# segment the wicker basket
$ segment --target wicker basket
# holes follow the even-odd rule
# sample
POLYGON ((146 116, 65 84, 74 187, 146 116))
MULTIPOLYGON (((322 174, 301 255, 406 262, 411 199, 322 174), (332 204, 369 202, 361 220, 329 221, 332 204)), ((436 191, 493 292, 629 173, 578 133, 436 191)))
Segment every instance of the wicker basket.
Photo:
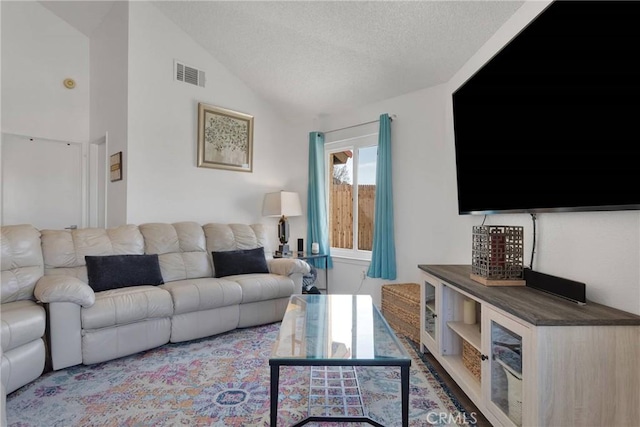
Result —
POLYGON ((462 356, 463 364, 478 381, 481 381, 481 355, 479 351, 468 342, 462 338, 462 356))
POLYGON ((382 297, 381 312, 389 324, 397 334, 405 336, 416 343, 420 343, 420 286, 415 283, 407 283, 403 284, 388 284, 382 286, 382 297))

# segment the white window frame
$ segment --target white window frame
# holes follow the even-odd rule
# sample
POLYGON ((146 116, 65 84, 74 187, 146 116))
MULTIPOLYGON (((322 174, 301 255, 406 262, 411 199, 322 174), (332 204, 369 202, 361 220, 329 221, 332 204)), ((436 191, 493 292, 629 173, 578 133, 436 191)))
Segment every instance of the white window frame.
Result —
POLYGON ((333 172, 329 168, 329 164, 328 160, 331 153, 340 152, 347 150, 351 150, 353 154, 352 160, 353 164, 352 178, 353 186, 353 222, 352 226, 353 230, 353 249, 331 247, 331 256, 334 257, 371 261, 372 251, 362 250, 358 249, 358 182, 358 177, 359 155, 358 149, 367 147, 378 146, 378 132, 331 142, 325 142, 324 146, 325 172, 325 192, 327 211, 327 219, 329 220, 331 214, 330 207, 330 184, 333 177, 333 172))

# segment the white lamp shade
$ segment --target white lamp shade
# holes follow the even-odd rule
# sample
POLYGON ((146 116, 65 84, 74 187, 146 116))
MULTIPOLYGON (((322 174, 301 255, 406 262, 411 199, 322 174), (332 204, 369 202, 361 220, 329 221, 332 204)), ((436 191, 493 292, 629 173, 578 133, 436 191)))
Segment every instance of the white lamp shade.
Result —
POLYGON ((268 193, 264 196, 262 215, 264 216, 275 217, 286 216, 284 217, 298 216, 302 216, 302 210, 298 193, 294 192, 279 191, 281 192, 268 193))

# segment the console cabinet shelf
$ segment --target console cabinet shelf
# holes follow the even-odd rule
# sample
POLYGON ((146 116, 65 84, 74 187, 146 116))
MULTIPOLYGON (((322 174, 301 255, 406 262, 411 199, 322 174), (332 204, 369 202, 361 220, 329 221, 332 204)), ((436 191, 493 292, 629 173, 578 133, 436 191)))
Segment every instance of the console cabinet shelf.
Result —
POLYGON ((451 321, 446 323, 449 328, 463 339, 470 343, 473 347, 480 351, 481 347, 481 334, 480 329, 477 324, 468 325, 461 321, 451 321))
POLYGON ((421 347, 432 354, 494 426, 599 426, 606 425, 627 426, 636 425, 640 415, 640 371, 637 366, 640 349, 640 316, 591 302, 582 306, 528 287, 487 287, 470 279, 470 265, 418 265, 421 272, 421 347))

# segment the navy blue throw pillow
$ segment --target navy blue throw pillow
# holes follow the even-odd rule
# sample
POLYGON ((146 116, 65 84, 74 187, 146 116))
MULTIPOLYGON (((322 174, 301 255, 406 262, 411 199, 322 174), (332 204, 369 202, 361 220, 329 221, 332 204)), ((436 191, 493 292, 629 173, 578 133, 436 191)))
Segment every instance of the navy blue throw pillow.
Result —
POLYGON ((269 273, 267 262, 264 253, 264 247, 259 247, 254 249, 212 252, 212 257, 214 265, 215 275, 218 278, 233 275, 256 273, 269 273))
POLYGON ((159 285, 164 283, 161 272, 159 263, 158 254, 152 255, 121 255, 99 256, 85 256, 89 285, 95 292, 125 287, 144 285, 159 285))

